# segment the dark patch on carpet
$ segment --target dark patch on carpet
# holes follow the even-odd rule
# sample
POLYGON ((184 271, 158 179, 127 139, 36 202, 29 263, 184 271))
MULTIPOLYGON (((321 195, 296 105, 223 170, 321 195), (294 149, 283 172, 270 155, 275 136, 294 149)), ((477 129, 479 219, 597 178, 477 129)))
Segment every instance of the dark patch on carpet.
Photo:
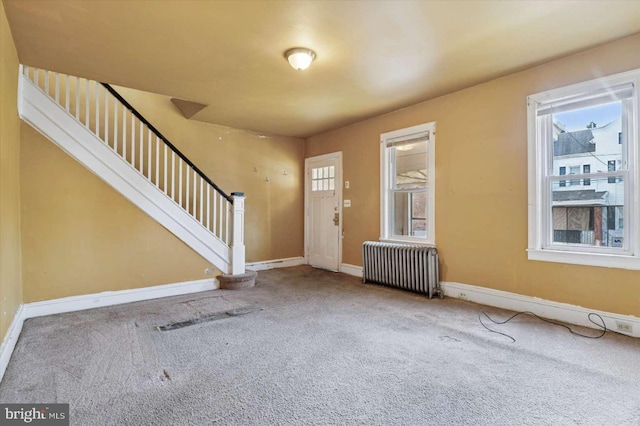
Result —
POLYGON ((244 308, 239 308, 231 310, 226 312, 227 315, 232 316, 239 316, 248 314, 257 310, 259 310, 259 308, 251 307, 242 307, 244 308))
POLYGON ((166 369, 163 369, 163 376, 161 376, 161 378, 163 381, 166 380, 171 380, 171 378, 166 369))
POLYGON ((228 311, 208 314, 187 320, 155 327, 160 331, 168 331, 186 327, 197 324, 224 319, 232 317, 245 315, 263 309, 254 307, 245 307, 241 308, 238 308, 228 311))

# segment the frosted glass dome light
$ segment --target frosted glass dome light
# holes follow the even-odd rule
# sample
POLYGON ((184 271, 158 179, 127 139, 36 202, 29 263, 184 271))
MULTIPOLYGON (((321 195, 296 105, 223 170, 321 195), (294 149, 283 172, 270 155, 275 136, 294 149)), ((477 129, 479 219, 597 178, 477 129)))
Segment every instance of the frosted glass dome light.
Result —
POLYGON ((287 60, 292 67, 297 70, 304 70, 309 67, 316 56, 315 52, 309 49, 305 48, 293 48, 286 51, 284 55, 287 60))

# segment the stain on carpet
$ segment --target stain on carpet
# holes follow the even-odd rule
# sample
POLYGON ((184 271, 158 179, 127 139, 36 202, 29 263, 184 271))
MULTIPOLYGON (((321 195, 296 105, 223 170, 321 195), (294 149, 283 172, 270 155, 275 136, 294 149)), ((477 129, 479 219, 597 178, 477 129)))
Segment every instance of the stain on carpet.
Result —
POLYGON ((253 312, 262 310, 262 308, 250 307, 242 307, 227 311, 214 313, 203 315, 183 321, 176 322, 156 327, 157 330, 162 331, 168 331, 182 328, 202 323, 225 319, 232 317, 245 315, 253 312))
POLYGON ((171 378, 166 369, 163 369, 163 375, 161 376, 161 380, 163 381, 167 380, 171 380, 171 378))

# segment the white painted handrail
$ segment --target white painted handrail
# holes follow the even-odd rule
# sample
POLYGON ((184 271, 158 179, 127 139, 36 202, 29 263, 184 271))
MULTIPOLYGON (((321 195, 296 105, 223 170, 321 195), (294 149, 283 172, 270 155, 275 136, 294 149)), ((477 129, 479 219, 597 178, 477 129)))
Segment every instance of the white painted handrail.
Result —
POLYGON ((245 272, 244 237, 244 194, 236 193, 229 196, 222 192, 152 126, 129 105, 109 86, 96 81, 20 65, 21 73, 47 96, 99 139, 116 154, 180 207, 229 248, 231 256, 231 270, 233 274, 245 272))

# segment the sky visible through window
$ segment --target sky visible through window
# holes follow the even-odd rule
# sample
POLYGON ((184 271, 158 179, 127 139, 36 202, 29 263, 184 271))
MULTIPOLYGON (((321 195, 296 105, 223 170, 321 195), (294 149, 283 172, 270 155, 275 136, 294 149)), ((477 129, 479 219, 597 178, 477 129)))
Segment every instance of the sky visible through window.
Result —
POLYGON ((565 130, 569 132, 586 129, 592 121, 596 123, 597 127, 603 127, 621 116, 621 102, 615 102, 607 104, 565 112, 564 113, 554 114, 554 122, 559 122, 565 125, 565 130))

